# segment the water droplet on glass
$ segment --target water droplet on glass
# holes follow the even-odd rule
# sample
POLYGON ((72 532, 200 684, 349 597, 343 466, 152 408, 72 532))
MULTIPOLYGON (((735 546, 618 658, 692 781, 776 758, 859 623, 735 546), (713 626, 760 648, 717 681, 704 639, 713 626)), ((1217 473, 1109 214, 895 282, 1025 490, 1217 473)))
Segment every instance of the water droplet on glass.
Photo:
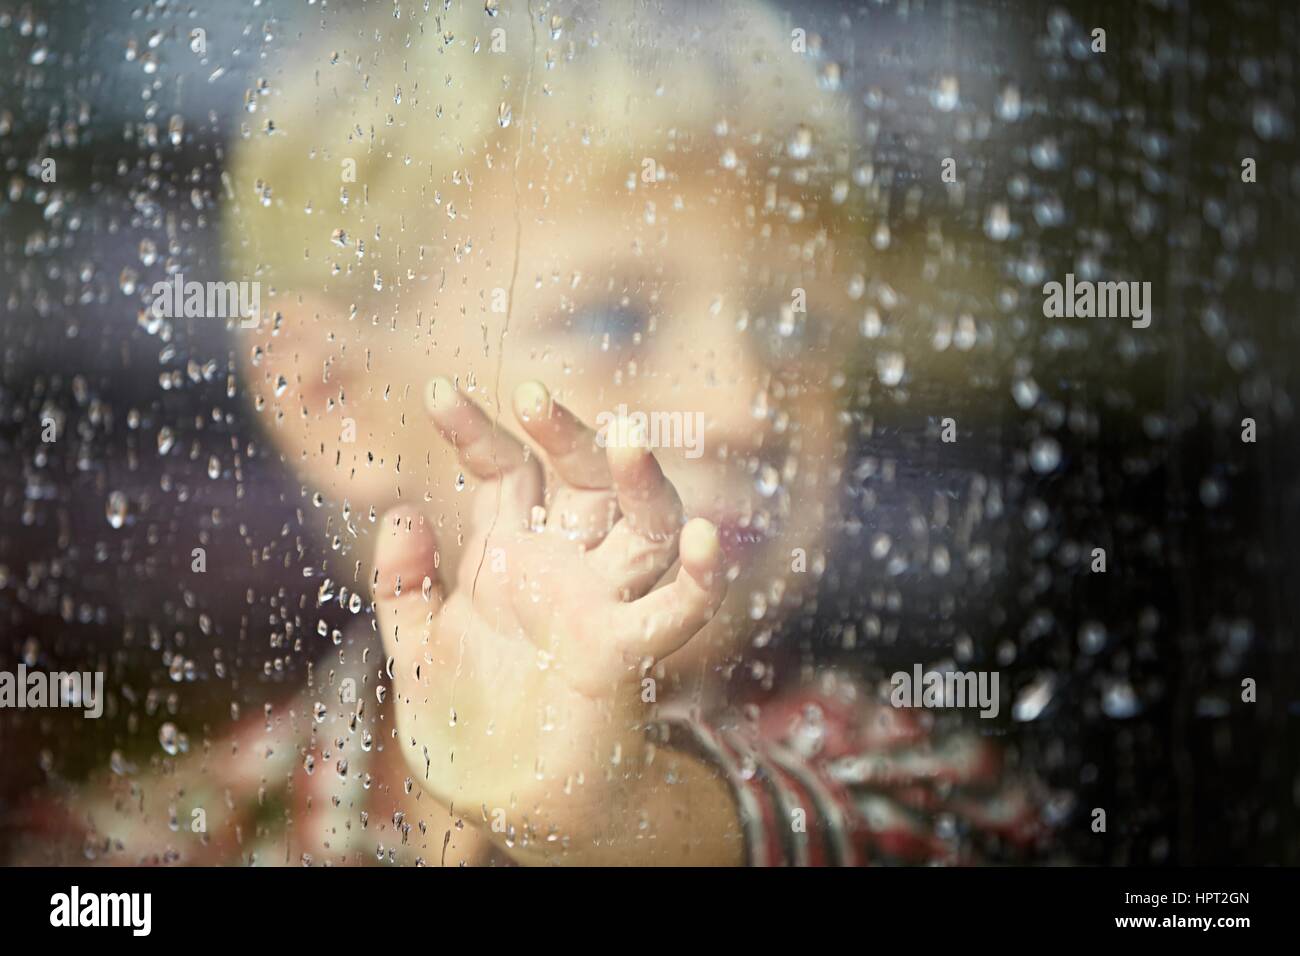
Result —
POLYGON ((901 352, 889 351, 878 354, 876 362, 877 374, 880 382, 887 386, 897 386, 902 382, 905 372, 905 357, 901 352))
POLYGON ((959 104, 959 85, 957 77, 949 75, 941 78, 935 89, 931 93, 931 104, 938 110, 944 112, 950 112, 956 109, 959 104))
POLYGON ((158 739, 164 751, 168 754, 174 756, 180 752, 180 736, 175 723, 167 722, 160 727, 158 739))
POLYGON ((1125 719, 1136 715, 1140 708, 1136 692, 1130 683, 1121 679, 1115 679, 1107 683, 1103 690, 1102 701, 1102 710, 1108 716, 1115 719, 1125 719))
POLYGON ((106 515, 109 525, 116 530, 122 528, 126 522, 128 511, 128 501, 124 493, 117 491, 112 491, 108 497, 106 507, 106 515))
POLYGON ((1039 474, 1048 474, 1057 468, 1061 460, 1061 448, 1059 442, 1049 436, 1042 436, 1033 442, 1030 452, 1030 463, 1033 470, 1039 474))

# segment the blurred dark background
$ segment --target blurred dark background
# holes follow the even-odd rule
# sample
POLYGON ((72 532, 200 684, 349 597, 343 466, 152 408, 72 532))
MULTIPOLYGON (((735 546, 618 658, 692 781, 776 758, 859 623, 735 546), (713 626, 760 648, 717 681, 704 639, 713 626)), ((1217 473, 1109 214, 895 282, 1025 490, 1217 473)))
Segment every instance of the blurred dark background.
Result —
MULTIPOLYGON (((1061 809, 1061 860, 1095 864, 1300 863, 1296 542, 1300 524, 1296 423, 1296 254, 1300 177, 1295 125, 1300 13, 1293 4, 1264 2, 896 2, 788 4, 791 24, 808 30, 862 114, 861 160, 893 231, 875 266, 918 305, 891 345, 906 354, 931 348, 936 331, 969 314, 977 337, 937 359, 945 373, 886 389, 867 370, 861 383, 862 440, 844 488, 852 510, 828 587, 863 578, 859 602, 835 606, 818 627, 857 627, 855 659, 865 670, 925 652, 999 664, 1021 709, 1002 722, 1022 761, 1075 798, 1061 809), (885 529, 901 540, 919 507, 908 487, 980 507, 968 539, 952 543, 955 572, 872 564, 870 538, 885 529), (1153 282, 1156 317, 1145 331, 1115 320, 1052 324, 1041 317, 1041 284, 1070 272, 1153 282), (949 414, 963 423, 958 452, 922 438, 949 414), (940 161, 958 157, 961 189, 938 182, 940 161), (1086 574, 1092 547, 1106 548, 1108 573, 1086 574), (1107 808, 1108 833, 1089 831, 1090 808, 1107 808), (1258 441, 1241 442, 1242 418, 1256 419, 1258 441), (1242 679, 1258 682, 1258 702, 1241 702, 1242 679), (1092 28, 1106 29, 1106 53, 1090 50, 1092 28), (1242 183, 1242 158, 1256 160, 1257 182, 1242 183), (914 481, 876 483, 889 468, 914 481)), ((282 82, 286 54, 329 15, 315 4, 69 2, 6 5, 0 0, 0 665, 106 670, 110 708, 99 722, 56 711, 0 711, 0 859, 20 802, 51 782, 74 782, 116 753, 156 753, 159 723, 178 719, 195 739, 291 694, 353 614, 334 599, 319 607, 324 519, 339 503, 317 503, 260 439, 256 414, 236 386, 227 330, 204 320, 151 328, 142 294, 177 266, 193 280, 219 277, 225 145, 267 120, 266 89, 282 82), (192 548, 206 548, 207 574, 191 572, 192 548), (44 158, 56 160, 57 181, 41 182, 44 158), (206 51, 191 49, 192 29, 206 30, 206 51), (57 422, 57 441, 42 442, 43 420, 57 422)))

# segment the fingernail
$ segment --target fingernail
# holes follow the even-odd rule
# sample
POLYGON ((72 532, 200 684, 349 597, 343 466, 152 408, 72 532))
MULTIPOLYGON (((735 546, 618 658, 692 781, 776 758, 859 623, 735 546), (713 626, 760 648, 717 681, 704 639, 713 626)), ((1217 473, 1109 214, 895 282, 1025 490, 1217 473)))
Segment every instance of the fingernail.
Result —
POLYGON ((679 545, 679 551, 683 561, 694 566, 710 565, 715 562, 721 550, 720 538, 716 527, 711 521, 701 518, 693 518, 682 529, 679 545))
POLYGON ((548 391, 541 383, 534 381, 526 381, 518 386, 515 392, 515 408, 522 419, 529 420, 542 417, 550 402, 550 397, 548 391))

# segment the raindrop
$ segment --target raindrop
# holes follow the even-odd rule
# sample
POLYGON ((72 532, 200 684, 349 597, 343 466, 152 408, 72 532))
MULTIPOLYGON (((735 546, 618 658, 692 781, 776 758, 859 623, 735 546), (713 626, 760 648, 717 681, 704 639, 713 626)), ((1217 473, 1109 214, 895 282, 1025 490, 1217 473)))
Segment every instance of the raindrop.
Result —
POLYGON ((788 150, 792 159, 801 160, 809 158, 812 152, 813 142, 813 135, 811 129, 804 125, 800 125, 788 143, 788 150))
POLYGON ((1027 686, 1017 695, 1012 707, 1012 720, 1019 722, 1030 722, 1038 719, 1050 704, 1056 689, 1055 675, 1047 674, 1039 677, 1027 686))
POLYGON ((938 110, 942 112, 951 112, 959 106, 959 84, 956 76, 943 76, 931 94, 931 104, 938 110))
POLYGON ((1011 223, 1008 206, 1004 203, 998 202, 990 206, 984 222, 984 233, 991 239, 995 241, 1004 241, 1011 235, 1011 223))
POLYGON ((1061 459, 1061 446, 1053 437, 1043 436, 1033 442, 1030 452, 1030 463, 1033 470, 1039 474, 1047 474, 1053 471, 1059 466, 1061 459))
POLYGON ((164 751, 168 754, 174 756, 180 752, 181 746, 180 734, 175 724, 167 721, 159 729, 158 739, 164 751))
POLYGON ((120 491, 112 491, 108 497, 106 508, 106 515, 109 525, 116 530, 122 528, 126 522, 128 514, 128 501, 126 495, 120 491))
POLYGON ((888 351, 877 355, 876 364, 877 374, 881 384, 892 387, 897 386, 903 381, 906 363, 902 352, 888 351))
POLYGON ((1131 684, 1122 679, 1115 679, 1107 682, 1103 690, 1102 703, 1102 710, 1108 716, 1115 719, 1126 719, 1134 716, 1139 712, 1140 707, 1137 695, 1131 684))

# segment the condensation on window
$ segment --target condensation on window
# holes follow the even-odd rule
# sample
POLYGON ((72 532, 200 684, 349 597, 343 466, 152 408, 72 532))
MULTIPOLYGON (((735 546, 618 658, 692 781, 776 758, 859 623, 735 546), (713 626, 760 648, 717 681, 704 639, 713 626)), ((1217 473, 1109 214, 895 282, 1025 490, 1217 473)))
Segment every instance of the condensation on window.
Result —
POLYGON ((530 863, 1297 863, 1297 771, 1295 321, 1297 13, 1283 4, 1088 3, 435 0, 342 4, 214 2, 0 7, 0 860, 42 864, 495 865, 530 863))

